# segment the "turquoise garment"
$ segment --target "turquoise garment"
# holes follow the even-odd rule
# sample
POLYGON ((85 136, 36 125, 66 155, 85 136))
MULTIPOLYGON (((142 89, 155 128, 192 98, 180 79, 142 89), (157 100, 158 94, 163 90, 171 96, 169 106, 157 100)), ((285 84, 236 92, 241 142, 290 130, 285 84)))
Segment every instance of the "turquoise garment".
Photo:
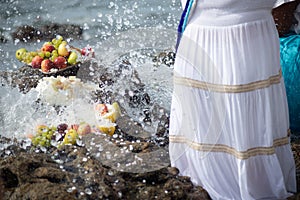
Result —
POLYGON ((300 36, 294 33, 280 38, 280 49, 281 63, 283 75, 285 83, 288 101, 289 111, 291 130, 298 132, 300 131, 300 53, 299 55, 300 49, 300 36))

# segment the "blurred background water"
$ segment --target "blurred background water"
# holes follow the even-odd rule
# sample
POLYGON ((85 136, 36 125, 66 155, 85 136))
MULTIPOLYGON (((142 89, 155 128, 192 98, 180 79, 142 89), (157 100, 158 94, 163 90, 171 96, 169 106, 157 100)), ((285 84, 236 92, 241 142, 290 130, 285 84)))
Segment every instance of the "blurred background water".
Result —
MULTIPOLYGON (((9 42, 4 43, 0 43, 0 70, 6 70, 17 69, 23 65, 15 59, 15 51, 22 47, 32 50, 39 49, 44 41, 27 43, 22 43, 16 40, 12 41, 11 34, 18 26, 29 25, 33 26, 41 22, 54 22, 64 24, 69 23, 79 25, 83 27, 83 40, 72 42, 78 46, 85 46, 88 44, 92 46, 97 47, 101 54, 101 46, 104 41, 109 40, 111 59, 115 59, 114 50, 120 51, 120 41, 116 41, 122 35, 137 43, 141 43, 145 42, 151 44, 160 41, 165 44, 164 48, 168 47, 172 48, 176 37, 176 28, 179 20, 181 9, 179 0, 88 0, 90 1, 74 0, 65 1, 59 0, 54 1, 36 0, 0 0, 0 31, 9 42), (164 38, 157 37, 152 41, 147 40, 148 35, 160 33, 161 28, 173 33, 164 38), (135 35, 141 34, 141 30, 147 31, 147 34, 137 40, 135 35), (154 27, 156 32, 152 32, 154 27)), ((127 51, 131 50, 127 46, 127 51)))

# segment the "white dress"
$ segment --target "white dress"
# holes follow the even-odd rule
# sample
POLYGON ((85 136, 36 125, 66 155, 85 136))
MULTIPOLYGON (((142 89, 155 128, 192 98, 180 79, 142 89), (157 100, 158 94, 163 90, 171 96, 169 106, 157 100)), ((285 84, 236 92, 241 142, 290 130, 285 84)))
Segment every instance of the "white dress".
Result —
POLYGON ((171 165, 179 168, 181 175, 190 176, 194 184, 202 186, 207 190, 212 199, 231 199, 235 200, 266 199, 285 199, 296 191, 295 165, 290 145, 288 110, 283 78, 281 73, 278 34, 271 13, 273 7, 282 3, 275 0, 198 0, 196 6, 181 40, 176 57, 174 69, 174 90, 172 100, 169 137, 170 141, 169 149, 170 153, 171 165))

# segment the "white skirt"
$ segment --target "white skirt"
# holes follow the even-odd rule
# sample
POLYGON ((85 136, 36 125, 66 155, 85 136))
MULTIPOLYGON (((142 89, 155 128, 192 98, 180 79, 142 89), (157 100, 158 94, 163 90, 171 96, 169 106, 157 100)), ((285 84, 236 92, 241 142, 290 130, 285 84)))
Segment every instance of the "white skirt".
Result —
POLYGON ((190 176, 193 182, 204 187, 213 199, 231 199, 235 200, 244 199, 284 199, 291 196, 291 192, 296 192, 295 166, 289 138, 289 124, 287 103, 284 83, 280 69, 279 44, 277 33, 272 16, 270 15, 259 20, 233 25, 220 26, 200 25, 196 23, 189 24, 183 35, 176 57, 174 69, 174 89, 171 108, 170 129, 170 144, 169 149, 172 166, 179 168, 181 175, 190 176))

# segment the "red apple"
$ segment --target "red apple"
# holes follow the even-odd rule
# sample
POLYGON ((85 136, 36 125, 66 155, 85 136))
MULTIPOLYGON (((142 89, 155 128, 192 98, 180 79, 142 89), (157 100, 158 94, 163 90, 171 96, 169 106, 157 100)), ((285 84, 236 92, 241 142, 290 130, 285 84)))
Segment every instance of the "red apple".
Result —
POLYGON ((53 68, 55 67, 53 62, 51 60, 47 59, 46 59, 42 61, 41 64, 41 70, 44 72, 48 72, 53 68))
POLYGON ((45 52, 51 52, 56 49, 55 48, 53 45, 49 44, 45 43, 47 44, 44 44, 41 50, 45 52))
POLYGON ((91 126, 87 123, 80 123, 78 127, 77 131, 79 135, 86 135, 90 133, 91 133, 91 126))
POLYGON ((94 58, 95 56, 94 50, 90 47, 84 47, 81 51, 81 53, 83 56, 92 57, 94 58))
POLYGON ((65 58, 61 56, 57 56, 59 57, 55 58, 53 62, 56 68, 61 69, 63 69, 67 67, 67 62, 65 58))
POLYGON ((44 59, 40 56, 36 55, 38 56, 36 56, 32 59, 31 66, 34 68, 39 68, 37 69, 41 68, 41 64, 44 59))

